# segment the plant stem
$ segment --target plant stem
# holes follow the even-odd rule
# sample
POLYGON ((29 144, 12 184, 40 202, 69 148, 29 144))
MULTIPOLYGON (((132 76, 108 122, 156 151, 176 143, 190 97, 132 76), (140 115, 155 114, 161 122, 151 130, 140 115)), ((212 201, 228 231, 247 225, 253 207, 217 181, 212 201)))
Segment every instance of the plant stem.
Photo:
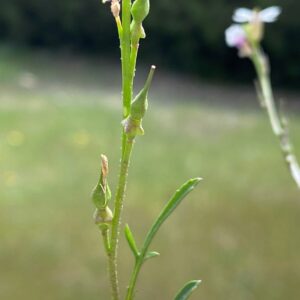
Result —
POLYGON ((270 81, 269 74, 269 68, 268 64, 267 59, 263 53, 260 49, 255 48, 252 60, 255 66, 257 72, 260 85, 263 99, 270 121, 273 131, 277 136, 282 134, 284 131, 280 118, 275 105, 273 94, 270 81))
MULTIPOLYGON (((112 291, 112 300, 120 300, 118 281, 117 268, 118 244, 122 210, 127 178, 127 176, 130 158, 134 141, 133 139, 129 140, 122 129, 121 156, 121 161, 119 175, 119 180, 114 205, 114 213, 111 227, 111 231, 109 255, 109 272, 112 291)), ((119 19, 116 19, 120 41, 122 72, 122 91, 123 113, 123 120, 130 114, 130 110, 132 98, 132 81, 131 74, 130 55, 131 51, 130 46, 131 34, 130 30, 131 16, 131 0, 122 0, 122 25, 119 19)))
POLYGON ((136 261, 135 264, 134 269, 131 276, 127 292, 126 299, 127 300, 132 300, 133 298, 135 288, 137 279, 142 265, 143 263, 143 258, 142 260, 140 256, 136 261))
POLYGON ((134 142, 134 140, 126 138, 126 142, 121 163, 119 181, 115 201, 114 216, 112 221, 111 234, 111 243, 109 255, 109 267, 110 277, 112 289, 112 299, 117 300, 120 298, 119 293, 117 273, 117 252, 119 235, 121 219, 121 215, 123 206, 123 203, 126 186, 127 176, 130 159, 131 154, 134 142))
POLYGON ((268 114, 273 132, 278 137, 281 149, 283 153, 286 162, 289 168, 291 174, 299 189, 300 187, 300 168, 295 155, 293 151, 292 143, 291 143, 287 127, 280 116, 274 100, 272 88, 270 80, 269 67, 268 63, 267 58, 263 52, 259 47, 255 46, 251 58, 255 67, 258 77, 260 87, 261 91, 262 103, 266 109, 268 114))
POLYGON ((108 227, 104 227, 106 228, 101 228, 101 232, 103 240, 105 250, 107 255, 109 256, 110 254, 110 244, 109 235, 109 231, 108 227))

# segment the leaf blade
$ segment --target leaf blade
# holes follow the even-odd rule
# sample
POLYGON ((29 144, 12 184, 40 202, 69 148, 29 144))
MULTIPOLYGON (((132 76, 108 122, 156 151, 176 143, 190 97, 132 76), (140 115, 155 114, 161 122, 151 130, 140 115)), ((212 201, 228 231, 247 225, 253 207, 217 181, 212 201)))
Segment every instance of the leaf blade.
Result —
POLYGON ((174 299, 175 300, 184 300, 188 299, 195 290, 199 285, 201 282, 201 280, 193 280, 189 282, 178 292, 178 293, 174 299))
POLYGON ((144 260, 145 261, 149 259, 154 258, 161 255, 159 254, 161 253, 159 253, 155 251, 151 251, 149 252, 145 255, 144 260))
POLYGON ((135 258, 138 258, 139 254, 138 247, 137 249, 136 243, 131 230, 130 229, 128 224, 126 224, 125 227, 125 236, 129 246, 131 250, 132 251, 135 258))
POLYGON ((178 206, 182 201, 198 184, 202 179, 200 178, 193 178, 195 179, 191 179, 184 184, 178 189, 176 191, 164 208, 152 226, 147 235, 143 246, 142 255, 145 255, 154 237, 161 226, 178 206))

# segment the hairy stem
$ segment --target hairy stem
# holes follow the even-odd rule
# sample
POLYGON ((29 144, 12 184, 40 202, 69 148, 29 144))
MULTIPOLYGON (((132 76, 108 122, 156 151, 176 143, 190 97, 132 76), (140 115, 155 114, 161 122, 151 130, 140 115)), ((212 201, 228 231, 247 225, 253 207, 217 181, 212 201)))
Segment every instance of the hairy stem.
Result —
POLYGON ((121 161, 119 181, 115 201, 115 205, 114 214, 112 222, 111 233, 111 243, 109 257, 109 267, 110 277, 112 288, 112 296, 113 300, 117 300, 120 299, 119 294, 118 282, 117 271, 117 255, 120 226, 121 220, 121 216, 123 205, 124 196, 126 187, 127 176, 130 159, 131 154, 134 142, 134 140, 126 139, 125 147, 121 161))
MULTIPOLYGON (((114 213, 111 227, 111 231, 109 255, 109 271, 112 293, 112 300, 120 300, 118 281, 117 267, 118 247, 119 233, 120 229, 121 217, 127 177, 129 162, 134 140, 128 140, 123 130, 122 132, 121 153, 121 161, 119 175, 119 179, 114 205, 114 213)), ((123 118, 126 118, 130 113, 130 109, 132 97, 132 85, 130 59, 130 53, 131 51, 130 46, 131 34, 130 30, 131 16, 130 9, 131 11, 131 0, 122 0, 122 25, 120 19, 116 19, 119 34, 121 54, 122 74, 122 91, 123 113, 123 118)))

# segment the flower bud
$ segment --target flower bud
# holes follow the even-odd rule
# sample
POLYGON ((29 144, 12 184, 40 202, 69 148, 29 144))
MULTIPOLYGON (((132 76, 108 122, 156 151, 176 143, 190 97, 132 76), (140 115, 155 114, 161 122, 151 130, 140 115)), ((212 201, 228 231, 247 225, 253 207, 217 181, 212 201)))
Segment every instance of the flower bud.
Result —
POLYGON ((111 11, 114 17, 117 18, 119 17, 121 8, 120 7, 119 0, 112 0, 111 5, 111 11))
POLYGON ((95 205, 98 209, 101 209, 106 207, 111 197, 111 193, 109 187, 107 183, 108 167, 108 161, 106 156, 105 155, 101 155, 101 171, 99 180, 92 193, 92 199, 95 205))
POLYGON ((111 2, 111 11, 114 17, 117 18, 119 17, 121 8, 119 2, 121 0, 102 0, 102 3, 111 2))
POLYGON ((133 21, 141 24, 147 16, 149 14, 150 6, 150 1, 148 0, 135 0, 135 1, 132 6, 131 10, 132 18, 133 16, 133 21))

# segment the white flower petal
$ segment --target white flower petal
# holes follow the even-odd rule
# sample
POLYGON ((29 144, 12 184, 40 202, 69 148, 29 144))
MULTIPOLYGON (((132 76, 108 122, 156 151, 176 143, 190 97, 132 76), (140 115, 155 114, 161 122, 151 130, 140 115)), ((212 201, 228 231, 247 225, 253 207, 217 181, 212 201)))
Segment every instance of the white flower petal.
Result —
POLYGON ((246 39, 246 36, 243 28, 242 27, 242 26, 234 24, 235 25, 232 25, 228 28, 227 28, 225 32, 225 36, 226 44, 230 47, 238 47, 241 42, 242 41, 246 39))
POLYGON ((281 8, 277 6, 274 6, 267 8, 259 12, 259 17, 262 22, 269 23, 276 21, 281 12, 281 8))
POLYGON ((254 17, 254 12, 251 10, 247 8, 239 8, 235 10, 233 17, 232 16, 233 21, 240 23, 243 23, 252 21, 254 17))

